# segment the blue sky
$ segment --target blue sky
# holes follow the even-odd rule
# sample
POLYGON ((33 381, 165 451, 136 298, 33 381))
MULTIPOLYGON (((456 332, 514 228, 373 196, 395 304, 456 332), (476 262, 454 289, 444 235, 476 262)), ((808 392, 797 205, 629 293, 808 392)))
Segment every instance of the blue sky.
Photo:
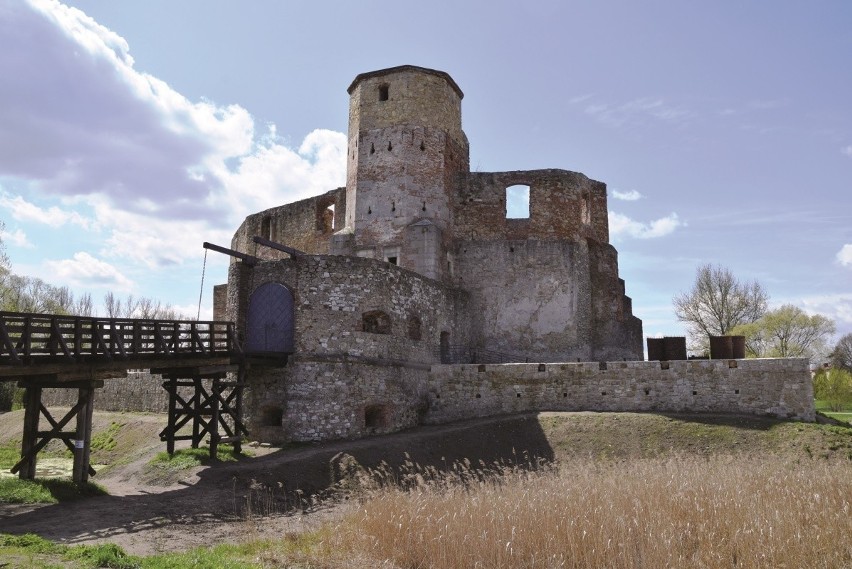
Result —
MULTIPOLYGON (((672 0, 523 2, 281 1, 224 2, 215 0, 145 1, 80 0, 71 2, 0 0, 0 217, 5 223, 4 239, 14 270, 92 294, 97 304, 106 291, 154 297, 195 315, 206 240, 226 245, 245 215, 344 185, 349 82, 359 73, 407 63, 447 71, 464 90, 463 125, 471 144, 471 169, 485 171, 560 168, 582 172, 608 184, 611 234, 636 314, 644 320, 645 335, 683 335, 670 306, 673 295, 690 288, 699 264, 722 264, 744 280, 758 279, 770 293, 772 306, 788 303, 835 318, 839 333, 852 332, 852 47, 852 2, 763 1, 690 3, 672 0)), ((211 285, 225 280, 227 258, 209 257, 201 316, 211 316, 211 285)))

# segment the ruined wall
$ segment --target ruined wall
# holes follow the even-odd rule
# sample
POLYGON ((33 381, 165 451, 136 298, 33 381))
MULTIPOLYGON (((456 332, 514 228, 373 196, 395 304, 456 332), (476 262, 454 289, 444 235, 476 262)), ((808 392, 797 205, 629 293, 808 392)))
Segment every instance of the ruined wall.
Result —
POLYGON ((557 169, 487 173, 468 173, 460 184, 454 204, 454 236, 459 241, 474 240, 525 239, 578 241, 582 239, 591 239, 604 243, 608 242, 608 218, 605 184, 590 179, 583 174, 557 169), (530 219, 506 219, 506 189, 514 185, 529 185, 530 219))
POLYGON ((606 362, 606 370, 598 363, 520 364, 448 366, 434 365, 430 375, 428 411, 424 417, 425 423, 439 423, 467 418, 528 411, 645 411, 743 413, 813 421, 815 417, 812 382, 806 359, 748 359, 657 362, 606 362))
POLYGON ((590 317, 592 355, 591 360, 596 361, 631 359, 641 360, 644 356, 642 322, 632 314, 632 300, 625 295, 624 281, 618 277, 617 251, 612 245, 588 241, 589 259, 589 273, 591 298, 590 317))
POLYGON ((591 359, 591 323, 588 269, 588 252, 584 243, 561 241, 514 240, 510 241, 473 241, 460 243, 455 252, 459 285, 470 292, 474 347, 498 351, 537 361, 587 361, 591 359))
POLYGON ((236 231, 231 243, 231 248, 240 252, 251 254, 265 260, 287 258, 288 254, 269 248, 255 245, 251 238, 260 236, 310 254, 328 254, 332 232, 342 229, 346 211, 345 188, 338 188, 321 195, 273 208, 248 216, 236 231), (333 206, 333 215, 328 209, 333 206))

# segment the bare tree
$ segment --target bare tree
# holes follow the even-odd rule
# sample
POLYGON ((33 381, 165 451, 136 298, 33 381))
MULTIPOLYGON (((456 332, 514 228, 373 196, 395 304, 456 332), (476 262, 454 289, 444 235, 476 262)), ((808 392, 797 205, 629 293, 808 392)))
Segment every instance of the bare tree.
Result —
POLYGON ((754 322, 764 315, 767 307, 768 295, 758 281, 740 282, 728 268, 708 264, 697 268, 695 283, 690 291, 675 296, 673 300, 675 312, 679 320, 686 323, 691 345, 696 348, 707 347, 709 335, 727 335, 735 326, 754 322))
POLYGON ((162 319, 167 320, 184 319, 183 315, 179 314, 171 305, 162 303, 146 297, 142 297, 136 298, 132 295, 128 295, 123 301, 115 296, 112 292, 108 292, 104 298, 104 308, 110 318, 162 319))
POLYGON ((832 367, 843 369, 852 372, 852 332, 841 337, 835 346, 830 356, 832 367))

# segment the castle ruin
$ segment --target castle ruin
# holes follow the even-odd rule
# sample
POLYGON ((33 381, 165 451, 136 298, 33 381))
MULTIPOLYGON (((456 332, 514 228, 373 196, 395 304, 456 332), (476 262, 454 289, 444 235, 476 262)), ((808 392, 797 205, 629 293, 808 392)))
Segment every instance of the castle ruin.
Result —
POLYGON ((252 364, 244 403, 252 436, 273 442, 351 438, 470 416, 534 409, 723 409, 804 417, 807 392, 796 366, 771 394, 757 384, 750 388, 727 362, 701 362, 701 379, 681 387, 674 397, 660 362, 643 362, 642 323, 635 315, 618 272, 617 252, 609 242, 606 185, 582 174, 558 169, 497 172, 470 172, 468 141, 461 124, 462 90, 447 73, 411 65, 359 74, 348 88, 350 99, 346 187, 248 216, 233 236, 231 249, 261 258, 255 266, 235 260, 229 268, 228 283, 214 288, 214 319, 234 321, 244 335, 246 351, 256 357, 275 356, 264 365, 252 364), (529 196, 529 217, 507 217, 507 191, 521 185, 529 196), (254 235, 293 248, 292 254, 254 244, 254 235), (716 372, 736 382, 720 400, 716 372), (698 383, 714 393, 699 395, 698 383))

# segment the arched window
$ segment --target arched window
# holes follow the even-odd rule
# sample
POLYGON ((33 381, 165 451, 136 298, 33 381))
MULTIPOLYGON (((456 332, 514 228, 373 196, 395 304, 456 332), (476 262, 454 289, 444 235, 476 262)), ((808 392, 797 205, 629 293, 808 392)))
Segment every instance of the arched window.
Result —
POLYGON ((246 325, 246 335, 245 352, 250 353, 292 353, 294 349, 294 301, 293 296, 289 289, 282 284, 274 283, 266 283, 255 290, 250 297, 246 325))
POLYGON ((383 311, 376 310, 374 311, 367 312, 362 315, 362 331, 377 334, 391 334, 391 321, 389 316, 383 311))

